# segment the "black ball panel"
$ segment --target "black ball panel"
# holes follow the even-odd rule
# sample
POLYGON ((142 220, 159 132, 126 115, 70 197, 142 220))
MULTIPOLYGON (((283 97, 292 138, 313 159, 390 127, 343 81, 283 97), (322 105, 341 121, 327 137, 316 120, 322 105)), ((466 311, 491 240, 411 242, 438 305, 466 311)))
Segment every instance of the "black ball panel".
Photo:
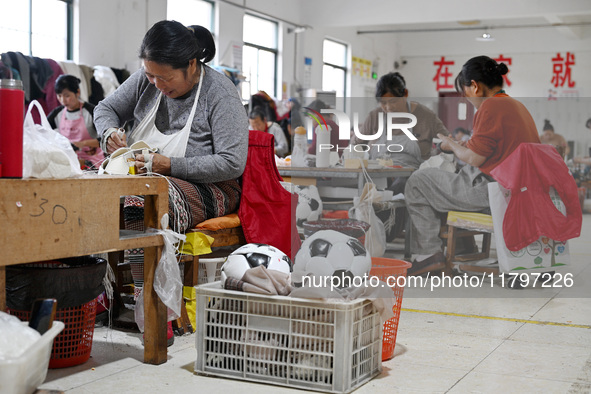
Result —
POLYGON ((293 264, 290 258, 286 255, 285 254, 282 258, 282 260, 286 262, 289 266, 290 270, 290 272, 293 272, 293 264))
POLYGON ((309 205, 312 211, 314 211, 318 209, 319 207, 319 202, 317 200, 313 199, 312 198, 309 202, 309 205))
POLYGON ((328 254, 332 246, 333 245, 329 242, 323 239, 318 239, 314 240, 309 246, 310 250, 310 256, 313 257, 327 257, 328 254))
POLYGON ((265 266, 267 269, 270 259, 271 258, 267 255, 260 253, 252 252, 254 253, 249 253, 245 255, 245 257, 250 267, 253 268, 258 266, 261 265, 265 266))
POLYGON ((352 238, 347 241, 347 245, 350 247, 353 252, 354 256, 366 256, 366 250, 364 247, 357 239, 352 238))

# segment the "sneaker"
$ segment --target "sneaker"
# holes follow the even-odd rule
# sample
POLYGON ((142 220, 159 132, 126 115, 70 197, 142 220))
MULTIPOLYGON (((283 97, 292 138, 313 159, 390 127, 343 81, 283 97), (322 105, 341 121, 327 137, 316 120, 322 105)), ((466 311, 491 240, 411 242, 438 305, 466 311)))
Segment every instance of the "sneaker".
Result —
POLYGON ((412 267, 408 269, 407 274, 410 276, 416 276, 425 274, 429 272, 443 270, 445 267, 445 258, 442 252, 438 252, 431 256, 421 261, 416 261, 416 260, 412 262, 412 267))
POLYGON ((172 321, 168 321, 170 322, 167 322, 167 347, 170 347, 174 342, 174 335, 172 327, 172 321))

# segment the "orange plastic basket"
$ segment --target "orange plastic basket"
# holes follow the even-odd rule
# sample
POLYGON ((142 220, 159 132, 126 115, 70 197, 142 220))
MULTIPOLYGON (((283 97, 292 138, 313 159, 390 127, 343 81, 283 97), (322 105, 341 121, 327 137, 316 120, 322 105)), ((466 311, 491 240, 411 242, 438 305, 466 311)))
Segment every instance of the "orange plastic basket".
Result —
POLYGON ((395 286, 394 278, 402 277, 406 277, 408 268, 411 268, 411 263, 400 260, 384 258, 372 257, 372 267, 370 271, 370 276, 376 276, 382 281, 386 282, 390 276, 390 284, 396 298, 396 302, 393 308, 393 312, 394 316, 385 322, 383 326, 382 361, 390 360, 394 354, 399 319, 403 295, 404 287, 395 286))
MULTIPOLYGON (((85 362, 89 359, 92 347, 97 301, 94 299, 79 306, 60 309, 57 310, 55 320, 61 321, 65 324, 65 328, 55 339, 53 345, 49 363, 49 368, 61 368, 73 366, 81 364, 85 362)), ((8 309, 9 314, 13 315, 24 321, 28 321, 30 316, 30 311, 24 311, 8 309)))

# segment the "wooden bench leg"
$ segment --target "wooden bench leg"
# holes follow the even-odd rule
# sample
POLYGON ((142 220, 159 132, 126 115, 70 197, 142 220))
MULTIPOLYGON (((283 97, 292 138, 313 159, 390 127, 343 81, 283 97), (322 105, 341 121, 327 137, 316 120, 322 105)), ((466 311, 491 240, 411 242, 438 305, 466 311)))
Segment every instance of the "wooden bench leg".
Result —
POLYGON ((182 285, 192 287, 198 285, 199 269, 199 256, 192 256, 192 259, 185 260, 184 273, 184 280, 182 285))
POLYGON ((450 276, 453 275, 453 260, 455 256, 456 243, 457 237, 457 233, 455 227, 447 225, 447 242, 445 260, 446 258, 446 266, 444 270, 445 274, 450 276))

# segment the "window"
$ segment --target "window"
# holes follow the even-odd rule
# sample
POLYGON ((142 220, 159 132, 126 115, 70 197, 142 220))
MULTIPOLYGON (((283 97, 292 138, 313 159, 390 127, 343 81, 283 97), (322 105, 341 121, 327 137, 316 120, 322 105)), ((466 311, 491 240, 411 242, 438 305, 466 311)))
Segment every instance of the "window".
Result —
POLYGON ((214 7, 213 2, 201 0, 167 0, 167 19, 177 21, 186 26, 193 25, 200 25, 213 32, 213 17, 214 7))
POLYGON ((335 91, 338 98, 345 98, 346 88, 347 66, 347 45, 329 39, 325 39, 323 43, 323 53, 322 88, 323 91, 335 91))
POLYGON ((276 85, 278 41, 278 25, 276 22, 247 14, 244 16, 243 29, 243 38, 244 44, 242 58, 242 72, 246 79, 242 84, 242 98, 247 99, 258 91, 262 90, 271 96, 275 96, 277 84, 276 85))
POLYGON ((0 38, 0 52, 17 51, 26 55, 59 60, 72 59, 72 0, 0 0, 0 38))

